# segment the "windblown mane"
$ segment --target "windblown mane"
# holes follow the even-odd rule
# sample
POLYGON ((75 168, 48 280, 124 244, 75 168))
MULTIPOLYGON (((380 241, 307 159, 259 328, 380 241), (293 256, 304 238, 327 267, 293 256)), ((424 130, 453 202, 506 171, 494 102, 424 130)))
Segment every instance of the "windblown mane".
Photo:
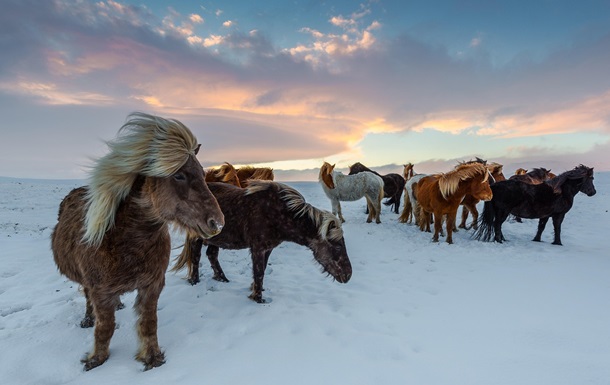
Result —
POLYGON ((84 242, 97 247, 102 241, 107 230, 113 226, 116 212, 120 203, 127 197, 138 174, 153 177, 165 177, 173 174, 185 164, 189 156, 195 155, 198 148, 197 140, 190 130, 179 121, 137 112, 129 115, 128 120, 119 130, 118 136, 113 140, 107 142, 109 153, 97 160, 92 168, 88 186, 86 209, 84 242))
POLYGON ((483 164, 478 162, 471 163, 466 163, 460 164, 453 170, 447 173, 437 174, 439 177, 438 183, 441 194, 446 199, 455 193, 457 190, 461 181, 464 181, 478 176, 485 175, 482 183, 486 182, 489 176, 489 172, 483 164))
POLYGON ((304 198, 298 191, 291 187, 281 183, 262 180, 254 180, 247 186, 245 194, 247 195, 266 190, 274 186, 278 189, 281 199, 286 202, 286 206, 289 211, 294 213, 295 218, 307 216, 311 219, 318 230, 318 233, 322 239, 338 240, 343 237, 343 233, 340 220, 334 215, 327 211, 319 209, 306 202, 304 198), (330 228, 331 223, 335 226, 330 228))
POLYGON ((494 162, 487 164, 486 166, 488 169, 492 174, 502 172, 503 166, 504 165, 494 162))
POLYGON ((554 178, 550 179, 544 182, 553 187, 554 192, 558 194, 562 192, 561 187, 567 180, 572 179, 577 179, 589 177, 593 176, 593 168, 590 168, 581 164, 573 169, 562 173, 554 178))
MULTIPOLYGON (((231 184, 240 183, 234 166, 227 162, 226 162, 217 168, 211 168, 206 171, 206 181, 218 181, 231 184)), ((238 187, 242 187, 239 184, 238 187)))

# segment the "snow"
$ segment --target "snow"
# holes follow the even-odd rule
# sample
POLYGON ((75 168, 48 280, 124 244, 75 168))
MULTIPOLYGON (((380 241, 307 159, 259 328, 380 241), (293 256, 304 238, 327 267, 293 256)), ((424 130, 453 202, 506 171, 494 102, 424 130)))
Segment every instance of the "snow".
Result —
MULTIPOLYGON (((135 292, 121 297, 127 308, 117 311, 117 328, 110 346, 110 358, 104 365, 84 373, 80 358, 93 347, 93 330, 78 327, 86 305, 77 285, 59 274, 53 261, 49 240, 61 199, 82 181, 35 180, 0 178, 0 377, 2 384, 308 384, 463 384, 474 385, 609 384, 610 376, 610 252, 605 238, 610 227, 610 173, 596 174, 597 195, 590 198, 580 193, 563 223, 562 246, 552 246, 552 225, 547 226, 542 243, 533 242, 537 221, 505 222, 504 233, 509 241, 503 244, 477 242, 464 230, 454 234, 454 245, 431 243, 431 235, 397 221, 398 216, 384 206, 380 224, 365 224, 364 200, 343 203, 345 240, 353 268, 352 281, 342 285, 323 275, 308 249, 286 242, 272 253, 265 281, 265 305, 248 300, 251 266, 247 250, 220 252, 220 261, 231 283, 213 281, 207 260, 202 260, 202 283, 191 287, 184 278, 187 272, 166 273, 166 286, 158 302, 159 340, 168 362, 147 372, 133 357, 137 349, 133 304, 135 292)), ((330 203, 316 182, 291 182, 314 206, 330 210, 330 203)), ((184 236, 173 232, 173 255, 178 255, 184 236)))

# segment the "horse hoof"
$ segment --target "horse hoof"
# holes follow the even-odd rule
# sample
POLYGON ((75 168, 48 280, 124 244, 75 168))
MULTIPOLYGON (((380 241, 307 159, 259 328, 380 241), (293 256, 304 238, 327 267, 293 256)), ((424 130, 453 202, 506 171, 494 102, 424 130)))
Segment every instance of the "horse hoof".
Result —
POLYGON ((555 242, 551 243, 554 245, 558 245, 562 246, 562 243, 560 242, 555 242))
POLYGON ((90 316, 85 316, 81 322, 80 325, 81 328, 89 328, 94 326, 95 322, 95 318, 90 316))
POLYGON ((230 282, 223 273, 222 275, 214 275, 213 279, 220 282, 230 282))
POLYGON ((144 371, 150 370, 150 369, 161 366, 162 365, 166 362, 165 359, 163 351, 158 353, 154 354, 144 360, 144 371))
POLYGON ((94 355, 93 357, 87 358, 87 357, 82 359, 81 361, 84 365, 83 370, 88 371, 97 367, 101 365, 107 360, 108 356, 102 357, 94 355))
POLYGON ((262 296, 261 294, 252 294, 248 297, 252 300, 260 304, 262 304, 266 303, 266 301, 262 296))
POLYGON ((195 277, 193 278, 189 278, 188 281, 190 284, 194 286, 195 285, 200 282, 200 281, 199 277, 195 277))
POLYGON ((532 241, 537 242, 541 242, 541 239, 534 238, 532 241))

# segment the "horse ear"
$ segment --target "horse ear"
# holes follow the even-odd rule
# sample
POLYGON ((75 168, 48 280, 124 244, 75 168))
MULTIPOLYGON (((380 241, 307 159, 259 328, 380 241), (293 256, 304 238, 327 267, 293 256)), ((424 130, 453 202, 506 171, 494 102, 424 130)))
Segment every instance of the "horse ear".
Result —
POLYGON ((334 170, 336 164, 334 164, 331 166, 331 170, 334 170))
POLYGON ((196 155, 197 155, 201 146, 201 144, 198 144, 194 152, 195 154, 196 155))

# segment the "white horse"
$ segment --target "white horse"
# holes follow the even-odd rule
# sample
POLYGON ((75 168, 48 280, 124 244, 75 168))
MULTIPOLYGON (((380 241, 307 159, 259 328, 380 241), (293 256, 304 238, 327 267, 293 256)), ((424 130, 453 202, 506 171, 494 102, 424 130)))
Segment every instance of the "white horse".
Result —
POLYGON ((405 188, 405 194, 403 210, 399 218, 399 222, 404 223, 412 223, 413 218, 415 220, 415 224, 418 225, 418 221, 420 209, 419 203, 413 193, 413 185, 419 183, 417 182, 428 174, 415 174, 410 177, 406 183, 405 188))
POLYGON ((370 172, 363 172, 352 175, 346 175, 337 171, 333 171, 335 166, 325 162, 319 172, 319 180, 326 195, 331 201, 332 209, 332 213, 338 216, 342 222, 346 222, 342 215, 340 201, 355 201, 365 197, 369 211, 367 222, 371 223, 374 216, 376 223, 381 223, 380 219, 381 201, 384 195, 384 183, 381 177, 370 172))

